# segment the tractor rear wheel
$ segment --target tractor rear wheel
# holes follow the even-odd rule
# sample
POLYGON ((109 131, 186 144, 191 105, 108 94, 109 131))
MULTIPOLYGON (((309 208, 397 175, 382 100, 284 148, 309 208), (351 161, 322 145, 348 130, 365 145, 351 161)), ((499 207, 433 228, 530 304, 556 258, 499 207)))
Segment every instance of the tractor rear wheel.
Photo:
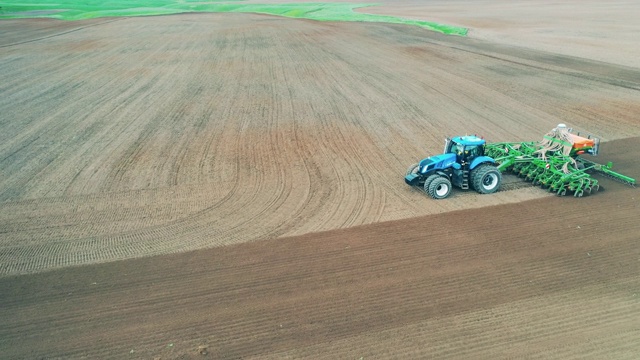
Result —
POLYGON ((495 192, 499 190, 502 178, 499 170, 495 166, 488 164, 482 164, 477 167, 473 170, 471 175, 472 181, 473 186, 476 191, 481 194, 490 194, 495 192))
POLYGON ((449 179, 441 176, 439 176, 432 180, 429 185, 428 189, 428 193, 432 198, 437 199, 444 199, 450 194, 452 187, 451 183, 449 179))

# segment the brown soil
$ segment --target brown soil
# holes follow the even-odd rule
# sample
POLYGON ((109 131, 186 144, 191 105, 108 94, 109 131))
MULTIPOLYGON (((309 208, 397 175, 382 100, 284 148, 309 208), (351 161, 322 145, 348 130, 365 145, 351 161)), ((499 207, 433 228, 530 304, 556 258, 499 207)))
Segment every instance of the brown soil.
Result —
POLYGON ((637 39, 640 34, 640 24, 637 20, 640 10, 640 3, 632 0, 610 0, 605 3, 599 0, 565 0, 561 1, 547 0, 525 1, 497 0, 486 1, 468 0, 431 0, 427 1, 413 0, 384 0, 378 6, 362 8, 356 11, 367 13, 398 16, 404 18, 426 20, 469 28, 469 37, 520 47, 634 67, 640 67, 640 49, 637 45, 637 39))
POLYGON ((446 201, 434 201, 401 181, 406 167, 419 158, 440 152, 445 136, 475 132, 495 141, 535 140, 560 122, 603 137, 602 162, 613 160, 620 171, 639 179, 640 111, 640 69, 474 39, 454 38, 400 25, 327 23, 244 14, 199 14, 75 22, 37 21, 3 21, 0 49, 0 170, 0 357, 13 358, 406 358, 445 357, 632 358, 639 352, 637 315, 639 275, 637 190, 601 178, 606 190, 582 199, 553 197, 539 188, 515 186, 488 197, 458 190, 446 201))

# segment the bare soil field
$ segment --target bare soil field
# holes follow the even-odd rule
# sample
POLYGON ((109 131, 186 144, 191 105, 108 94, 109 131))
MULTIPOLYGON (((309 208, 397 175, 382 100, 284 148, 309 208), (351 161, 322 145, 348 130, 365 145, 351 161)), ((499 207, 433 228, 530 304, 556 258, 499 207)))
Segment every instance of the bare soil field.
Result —
POLYGON ((525 1, 495 0, 488 1, 468 0, 431 0, 427 1, 405 0, 386 0, 378 6, 362 8, 357 11, 368 13, 399 16, 410 19, 426 19, 451 25, 463 26, 469 29, 469 37, 520 47, 634 67, 640 67, 640 48, 637 40, 640 35, 640 25, 637 20, 640 15, 640 3, 633 0, 614 0, 605 2, 597 0, 565 0, 561 1, 547 0, 525 1))
POLYGON ((446 201, 435 201, 403 183, 405 167, 424 156, 440 153, 445 136, 477 133, 492 141, 536 140, 560 122, 602 137, 601 162, 614 161, 618 170, 639 179, 640 66, 617 62, 480 38, 450 37, 407 26, 369 23, 327 23, 250 14, 188 14, 139 18, 115 18, 73 22, 45 20, 9 20, 0 22, 0 241, 0 357, 15 358, 423 358, 633 358, 639 351, 639 300, 638 191, 601 178, 606 190, 584 199, 559 198, 510 178, 504 190, 489 197, 458 190, 446 201), (196 353, 207 344, 207 356, 196 353))
MULTIPOLYGON (((458 211, 292 237, 280 238, 198 251, 70 268, 36 274, 0 278, 0 346, 4 358, 223 359, 329 359, 428 358, 635 359, 640 351, 638 308, 640 304, 638 190, 604 180, 606 191, 583 199, 551 197, 519 203, 458 211), (200 346, 207 346, 207 356, 197 353, 200 346)), ((637 167, 633 174, 638 176, 637 161, 639 138, 616 142, 614 159, 624 166, 637 167)))

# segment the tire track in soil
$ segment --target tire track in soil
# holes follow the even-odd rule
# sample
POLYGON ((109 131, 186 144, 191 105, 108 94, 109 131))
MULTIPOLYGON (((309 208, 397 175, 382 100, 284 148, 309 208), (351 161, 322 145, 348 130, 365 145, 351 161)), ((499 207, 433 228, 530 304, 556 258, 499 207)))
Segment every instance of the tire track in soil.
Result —
MULTIPOLYGON (((542 65, 539 71, 514 64, 506 71, 501 61, 458 49, 443 37, 408 28, 377 24, 338 24, 280 19, 256 15, 191 15, 129 19, 52 38, 45 57, 40 56, 43 44, 29 43, 14 47, 0 61, 13 69, 17 52, 27 59, 19 75, 41 66, 68 62, 56 68, 61 76, 47 79, 50 74, 36 71, 32 79, 13 75, 10 86, 20 86, 20 94, 8 94, 15 107, 5 100, 0 109, 21 120, 10 127, 11 143, 0 149, 7 170, 0 179, 0 256, 3 275, 40 271, 52 268, 197 249, 347 227, 468 208, 519 202, 548 195, 535 188, 504 191, 489 197, 467 192, 455 192, 447 202, 436 202, 401 183, 406 166, 419 157, 440 152, 441 138, 475 128, 494 140, 512 140, 516 129, 521 137, 548 132, 555 119, 541 120, 548 113, 563 111, 564 105, 552 102, 556 92, 540 90, 558 87, 580 89, 564 92, 561 100, 581 106, 595 99, 605 102, 599 113, 614 114, 618 121, 606 134, 610 139, 640 134, 632 118, 633 106, 612 106, 613 97, 628 104, 637 99, 637 93, 600 84, 597 80, 547 75, 542 65), (40 95, 43 88, 49 93, 25 112, 30 97, 21 96, 25 91, 40 95), (512 94, 506 85, 515 81, 522 91, 512 94), (80 69, 77 78, 64 80, 74 68, 80 69), (56 48, 68 50, 68 54, 55 52, 56 48), (524 97, 528 90, 537 96, 524 97)), ((488 45, 470 42, 463 45, 510 59, 520 54, 513 49, 503 55, 488 45)), ((602 127, 598 119, 584 111, 574 122, 602 127)))
POLYGON ((508 305, 457 316, 425 321, 410 325, 338 340, 329 344, 317 345, 255 358, 311 358, 328 359, 337 354, 341 356, 412 357, 426 356, 425 347, 429 350, 428 356, 441 357, 460 357, 471 356, 482 359, 494 358, 498 356, 512 356, 532 358, 580 358, 615 354, 624 359, 633 359, 633 351, 638 349, 631 340, 638 334, 630 325, 628 317, 633 305, 617 306, 608 311, 600 311, 604 300, 617 301, 610 298, 584 299, 579 294, 571 293, 583 303, 577 309, 575 297, 568 305, 553 309, 539 305, 567 301, 566 296, 556 297, 552 296, 528 301, 520 301, 508 305), (588 322, 581 318, 569 322, 565 314, 577 311, 595 312, 588 322), (559 329, 539 319, 556 318, 559 329), (570 331, 578 335, 567 336, 570 331), (613 336, 610 330, 616 331, 613 336))
POLYGON ((635 189, 609 186, 606 200, 593 197, 578 199, 553 198, 493 207, 489 210, 468 210, 290 238, 285 238, 195 252, 60 270, 53 272, 0 279, 0 285, 8 291, 0 295, 0 314, 6 323, 0 331, 8 355, 19 354, 28 349, 28 356, 96 357, 117 358, 135 348, 134 357, 178 358, 206 342, 215 357, 266 357, 325 358, 386 355, 469 357, 488 358, 507 353, 535 357, 589 356, 607 352, 603 349, 631 354, 638 348, 626 341, 638 333, 633 318, 638 301, 631 295, 637 286, 637 202, 632 199, 635 189), (590 209, 597 205, 603 210, 588 217, 576 209, 576 201, 590 209), (465 229, 451 223, 450 216, 468 219, 465 229), (167 353, 166 343, 174 343, 175 354, 167 353), (98 347, 94 338, 102 338, 98 347))
MULTIPOLYGON (((53 139, 57 138, 58 144, 54 145, 54 147, 49 146, 48 152, 55 154, 56 153, 60 153, 71 145, 73 149, 77 144, 72 145, 70 140, 71 136, 67 135, 60 135, 64 133, 69 133, 68 127, 70 126, 68 119, 72 119, 77 116, 72 112, 70 114, 68 108, 66 107, 60 109, 58 114, 56 114, 51 118, 60 117, 65 118, 58 127, 59 129, 53 131, 53 139)), ((74 171, 75 166, 66 165, 69 163, 76 163, 79 161, 78 156, 74 154, 74 156, 68 159, 59 161, 63 163, 56 167, 54 171, 74 171)), ((65 183, 69 180, 63 181, 56 178, 55 175, 48 175, 48 177, 45 184, 50 188, 52 183, 65 183)), ((90 149, 84 151, 91 151, 91 147, 88 147, 87 144, 91 144, 92 148, 104 142, 102 139, 97 141, 91 141, 86 144, 83 144, 85 149, 90 149)), ((107 52, 103 55, 99 53, 96 57, 97 58, 105 57, 105 63, 110 64, 113 62, 108 60, 114 57, 107 52)), ((112 86, 106 86, 106 90, 114 90, 102 97, 106 97, 108 98, 116 94, 114 91, 122 91, 112 86)), ((83 133, 77 133, 73 138, 75 139, 76 137, 85 138, 85 135, 94 135, 90 130, 83 133)), ((101 137, 113 131, 108 126, 105 130, 97 134, 101 137)), ((88 100, 84 98, 80 98, 80 103, 96 103, 96 100, 88 100)), ((21 169, 24 178, 30 177, 33 175, 28 172, 23 172, 24 168, 21 169)), ((38 153, 34 151, 30 154, 26 154, 26 158, 37 158, 37 156, 31 156, 38 153)), ((121 83, 133 85, 130 79, 124 79, 121 83)), ((84 91, 85 95, 92 96, 93 91, 84 91)), ((130 104, 135 108, 139 107, 140 103, 134 103, 136 102, 130 104)), ((140 88, 144 88, 150 86, 147 84, 139 84, 140 88)), ((71 70, 71 66, 67 65, 68 70, 62 74, 67 74, 71 70)), ((114 66, 110 65, 106 72, 110 72, 114 66)), ((90 158, 91 153, 84 153, 85 157, 90 158)), ((94 122, 93 126, 101 130, 99 126, 94 122)), ((81 77, 86 77, 82 73, 77 75, 81 77)), ((113 107, 113 103, 109 103, 108 107, 113 107)), ((28 180, 31 182, 37 182, 37 178, 34 180, 28 180)), ((107 80, 109 85, 113 80, 107 80)), ((39 132, 45 131, 40 127, 39 132)), ((58 62, 63 63, 65 62, 58 59, 58 62)), ((101 120, 100 123, 105 123, 105 120, 101 120)), ((52 132, 50 128, 46 132, 52 132)), ((74 81, 67 81, 70 83, 74 83, 74 81)), ((75 124, 73 126, 77 127, 79 125, 75 124)), ((101 102, 106 103, 103 99, 101 102)), ((45 126, 48 122, 44 122, 45 126)), ((111 115, 107 113, 106 116, 111 115)), ((93 63, 93 60, 89 61, 93 63)), ((91 74, 91 71, 87 72, 91 74)), ((123 100, 121 98, 117 100, 123 100)), ((72 106, 75 103, 71 103, 72 106)), ((42 135, 38 135, 40 138, 42 135)), ((124 93, 126 96, 126 91, 124 93)), ((99 108, 95 110, 100 110, 99 108)), ((56 158, 61 158, 60 156, 56 158)), ((72 154, 76 151, 73 151, 72 154)))

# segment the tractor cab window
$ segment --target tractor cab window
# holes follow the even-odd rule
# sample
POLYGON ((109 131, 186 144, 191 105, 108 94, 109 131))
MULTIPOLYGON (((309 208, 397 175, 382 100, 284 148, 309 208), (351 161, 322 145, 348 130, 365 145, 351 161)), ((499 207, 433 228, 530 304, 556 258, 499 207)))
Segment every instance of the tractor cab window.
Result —
POLYGON ((465 157, 464 153, 465 149, 464 145, 459 143, 454 142, 452 146, 452 150, 456 155, 456 162, 462 164, 465 157))
POLYGON ((475 145, 473 146, 467 146, 465 149, 465 158, 469 160, 473 159, 478 156, 482 155, 480 150, 482 150, 480 146, 475 145))
POLYGON ((457 143, 455 143, 454 150, 457 155, 462 156, 464 153, 464 145, 457 143))

